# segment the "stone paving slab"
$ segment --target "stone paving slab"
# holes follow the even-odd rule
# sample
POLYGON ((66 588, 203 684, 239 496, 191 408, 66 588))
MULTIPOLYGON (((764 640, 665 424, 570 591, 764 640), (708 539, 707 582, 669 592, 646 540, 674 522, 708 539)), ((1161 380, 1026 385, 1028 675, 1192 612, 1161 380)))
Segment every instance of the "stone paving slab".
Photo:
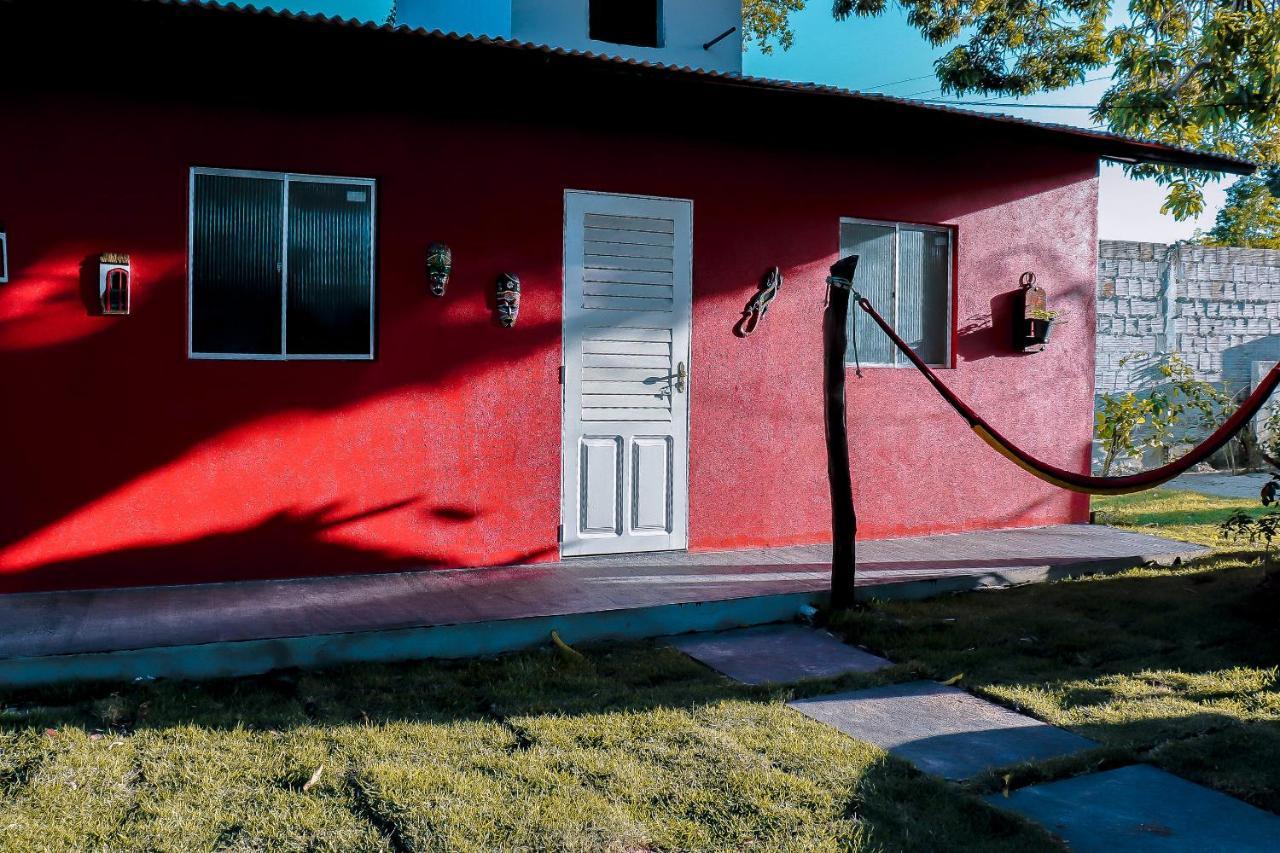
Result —
POLYGON ((892 665, 890 661, 848 645, 828 632, 796 624, 784 624, 688 635, 674 638, 670 645, 732 679, 748 684, 762 684, 794 681, 804 679, 833 677, 852 672, 872 672, 892 665))
POLYGON ((1038 823, 1067 842, 1071 850, 1080 853, 1120 851, 1139 853, 1172 853, 1176 851, 1239 853, 1280 850, 1280 817, 1225 795, 1144 764, 1023 788, 1006 798, 998 794, 987 798, 994 806, 1016 812, 1038 823))
POLYGON ((993 768, 1064 755, 1096 747, 1096 743, 973 696, 961 690, 926 680, 792 701, 790 706, 855 738, 875 744, 915 764, 920 770, 952 780, 968 779, 993 768))

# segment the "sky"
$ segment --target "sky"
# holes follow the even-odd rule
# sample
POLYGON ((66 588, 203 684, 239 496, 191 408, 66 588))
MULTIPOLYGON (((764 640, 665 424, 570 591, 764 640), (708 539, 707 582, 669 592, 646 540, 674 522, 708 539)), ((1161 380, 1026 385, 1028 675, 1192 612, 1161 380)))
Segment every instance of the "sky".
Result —
MULTIPOLYGON (((894 5, 880 18, 837 22, 831 17, 829 0, 809 0, 807 8, 792 17, 795 45, 788 51, 765 55, 753 48, 744 58, 744 71, 747 75, 825 84, 903 97, 937 99, 942 97, 932 73, 934 61, 945 51, 931 47, 905 20, 905 14, 894 5)), ((1155 182, 1130 180, 1119 165, 1101 164, 1099 231, 1101 238, 1171 242, 1193 236, 1195 230, 1210 228, 1232 178, 1214 183, 1206 189, 1206 210, 1198 219, 1181 222, 1158 212, 1165 194, 1155 182)), ((961 101, 998 100, 1002 106, 972 108, 1009 114, 1040 121, 1090 127, 1089 109, 1064 108, 1046 109, 1015 106, 1020 103, 1084 106, 1094 104, 1109 83, 1104 69, 1089 76, 1090 82, 1064 90, 1021 99, 966 96, 961 101)), ((389 0, 284 0, 269 5, 294 10, 383 22, 391 5, 389 0)))

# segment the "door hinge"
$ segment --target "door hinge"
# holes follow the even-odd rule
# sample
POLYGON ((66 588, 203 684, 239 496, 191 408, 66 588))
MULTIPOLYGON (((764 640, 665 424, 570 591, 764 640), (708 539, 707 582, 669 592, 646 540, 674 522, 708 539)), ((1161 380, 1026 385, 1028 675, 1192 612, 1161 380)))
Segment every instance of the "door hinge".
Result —
POLYGON ((557 528, 557 541, 562 544, 564 540, 564 525, 560 524, 557 528))

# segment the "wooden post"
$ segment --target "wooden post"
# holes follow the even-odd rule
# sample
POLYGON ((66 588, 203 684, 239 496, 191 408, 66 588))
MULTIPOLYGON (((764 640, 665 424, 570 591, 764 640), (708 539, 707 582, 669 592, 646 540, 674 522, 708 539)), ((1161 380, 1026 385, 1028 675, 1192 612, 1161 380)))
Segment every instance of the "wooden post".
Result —
MULTIPOLYGON (((845 287, 828 285, 828 303, 823 326, 824 352, 824 409, 829 483, 832 513, 832 539, 831 604, 834 609, 846 609, 855 602, 856 550, 855 542, 857 526, 852 487, 846 418, 846 380, 847 322, 851 292, 845 287)), ((859 256, 852 255, 840 260, 830 268, 831 276, 852 283, 859 256)))

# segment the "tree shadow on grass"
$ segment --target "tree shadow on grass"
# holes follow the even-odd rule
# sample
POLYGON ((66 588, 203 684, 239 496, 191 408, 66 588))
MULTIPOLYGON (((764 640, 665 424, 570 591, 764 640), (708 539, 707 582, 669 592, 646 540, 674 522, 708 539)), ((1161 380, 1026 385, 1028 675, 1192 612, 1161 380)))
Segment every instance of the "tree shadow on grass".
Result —
MULTIPOLYGON (((685 849, 736 849, 745 844, 919 849, 1039 850, 1051 843, 1043 832, 783 706, 793 687, 748 687, 731 682, 667 646, 651 643, 583 646, 581 658, 549 648, 475 661, 365 665, 206 682, 85 685, 24 691, 4 697, 0 742, 8 733, 45 743, 28 767, 11 770, 6 784, 15 790, 66 749, 85 749, 84 732, 99 732, 104 740, 173 750, 151 758, 173 764, 180 779, 202 779, 201 764, 233 765, 239 756, 212 756, 210 748, 278 749, 283 756, 268 778, 241 780, 254 788, 284 785, 299 798, 314 768, 297 762, 316 737, 332 745, 327 772, 348 781, 363 817, 409 850, 457 831, 480 846, 513 846, 531 831, 551 840, 586 831, 604 833, 586 846, 605 847, 638 824, 644 845, 685 849), (211 745, 200 755, 180 751, 192 737, 211 745)), ((804 683, 799 692, 864 686, 886 678, 878 674, 804 683)))

